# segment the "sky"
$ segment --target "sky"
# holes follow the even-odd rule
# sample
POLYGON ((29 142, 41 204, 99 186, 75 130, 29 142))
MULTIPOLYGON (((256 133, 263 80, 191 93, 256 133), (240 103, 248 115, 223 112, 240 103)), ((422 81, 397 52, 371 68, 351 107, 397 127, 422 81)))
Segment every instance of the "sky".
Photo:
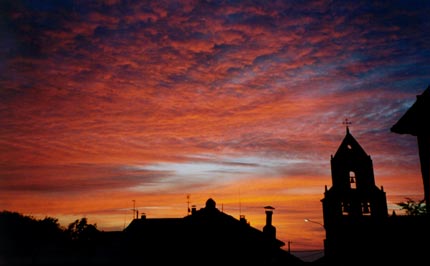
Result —
POLYGON ((213 198, 220 210, 237 218, 243 214, 252 226, 261 230, 265 222, 264 206, 274 206, 273 224, 277 229, 277 238, 289 244, 292 251, 323 250, 322 200, 325 186, 331 187, 330 156, 335 153, 346 133, 344 121, 348 118, 350 132, 372 158, 376 185, 386 192, 389 212, 400 211, 397 203, 408 197, 418 200, 424 199, 416 140, 415 136, 392 133, 390 129, 430 84, 430 2, 426 1, 94 1, 1 1, 0 7, 0 208, 38 217, 55 217, 65 226, 82 217, 106 231, 123 229, 133 220, 133 207, 150 218, 185 217, 189 206, 203 207, 207 199, 213 198))

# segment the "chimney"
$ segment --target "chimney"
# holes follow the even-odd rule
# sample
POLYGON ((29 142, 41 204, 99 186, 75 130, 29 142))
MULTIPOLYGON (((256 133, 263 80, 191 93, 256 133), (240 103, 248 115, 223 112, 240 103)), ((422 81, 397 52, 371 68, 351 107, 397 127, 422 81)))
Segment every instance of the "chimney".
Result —
POLYGON ((196 212, 196 205, 192 205, 191 212, 191 214, 195 214, 196 212))
POLYGON ((240 215, 240 220, 239 221, 244 224, 248 224, 249 225, 248 221, 246 220, 245 215, 240 215))
POLYGON ((268 206, 264 207, 266 215, 266 224, 263 228, 263 233, 267 234, 269 237, 276 238, 276 229, 272 224, 272 217, 274 208, 271 206, 268 206))

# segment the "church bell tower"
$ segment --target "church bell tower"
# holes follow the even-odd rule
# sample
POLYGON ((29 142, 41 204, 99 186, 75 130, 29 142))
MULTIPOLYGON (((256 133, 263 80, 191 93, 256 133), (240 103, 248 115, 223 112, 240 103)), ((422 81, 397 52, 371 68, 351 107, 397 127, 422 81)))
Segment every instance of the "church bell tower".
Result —
POLYGON ((378 188, 375 184, 372 159, 364 150, 357 141, 351 134, 348 126, 349 122, 345 119, 346 129, 346 134, 337 151, 331 158, 332 187, 328 189, 325 187, 324 197, 321 201, 323 206, 323 210, 324 226, 326 230, 325 249, 326 256, 342 257, 345 256, 350 257, 359 254, 354 254, 360 250, 364 250, 362 244, 367 243, 373 238, 373 234, 378 234, 376 229, 388 217, 388 213, 386 197, 383 187, 378 188))

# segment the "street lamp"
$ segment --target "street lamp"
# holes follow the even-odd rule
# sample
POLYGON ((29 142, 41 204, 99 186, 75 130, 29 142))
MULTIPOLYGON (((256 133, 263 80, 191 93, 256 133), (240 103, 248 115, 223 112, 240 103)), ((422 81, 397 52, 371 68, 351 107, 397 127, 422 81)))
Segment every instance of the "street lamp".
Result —
POLYGON ((325 228, 323 224, 319 222, 315 221, 305 218, 304 220, 305 222, 309 222, 317 224, 323 227, 324 228, 325 228))
MULTIPOLYGON (((309 222, 314 223, 319 225, 323 228, 326 233, 327 236, 327 234, 326 229, 324 225, 325 224, 323 224, 319 222, 315 221, 305 218, 304 220, 305 222, 309 222)), ((323 240, 324 248, 324 254, 326 251, 326 239, 323 240)))

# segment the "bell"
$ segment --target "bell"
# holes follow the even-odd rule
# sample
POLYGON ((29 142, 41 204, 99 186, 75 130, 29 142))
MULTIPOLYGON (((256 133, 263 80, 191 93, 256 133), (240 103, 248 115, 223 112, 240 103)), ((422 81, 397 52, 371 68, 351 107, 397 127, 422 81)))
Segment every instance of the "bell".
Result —
POLYGON ((351 176, 350 179, 350 183, 355 183, 355 181, 354 177, 351 176))

